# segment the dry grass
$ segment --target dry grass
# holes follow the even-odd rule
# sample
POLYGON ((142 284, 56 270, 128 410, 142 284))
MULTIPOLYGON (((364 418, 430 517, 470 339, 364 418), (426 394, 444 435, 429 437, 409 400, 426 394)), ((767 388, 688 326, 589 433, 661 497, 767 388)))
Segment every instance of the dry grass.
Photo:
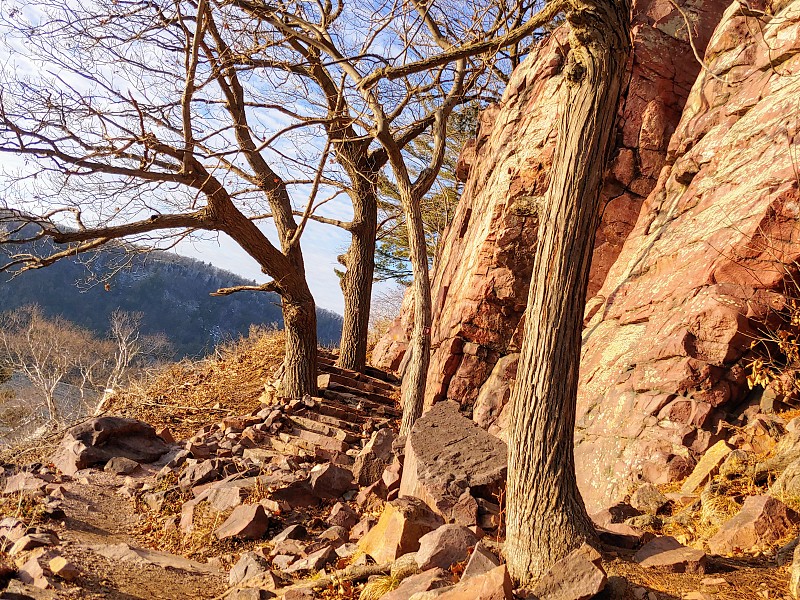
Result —
POLYGON ((788 574, 786 568, 777 568, 770 562, 762 559, 756 560, 738 560, 716 559, 712 575, 693 575, 682 573, 664 573, 642 567, 635 563, 618 559, 604 565, 609 575, 626 577, 631 586, 642 587, 663 594, 661 598, 682 598, 684 594, 698 590, 715 594, 716 600, 750 600, 764 597, 758 593, 767 590, 772 598, 780 598, 777 592, 788 593, 788 574), (727 584, 717 586, 705 586, 700 583, 705 577, 724 578, 727 584))
POLYGON ((398 587, 402 580, 401 578, 391 575, 380 576, 375 577, 368 582, 361 591, 359 596, 359 600, 378 600, 382 597, 398 587))
POLYGON ((166 366, 111 398, 107 406, 107 411, 139 419, 158 427, 167 426, 177 439, 188 437, 204 426, 218 422, 220 418, 229 414, 245 414, 260 407, 259 398, 265 384, 283 361, 285 336, 281 330, 253 327, 247 337, 218 347, 213 357, 198 361, 183 361, 166 366))

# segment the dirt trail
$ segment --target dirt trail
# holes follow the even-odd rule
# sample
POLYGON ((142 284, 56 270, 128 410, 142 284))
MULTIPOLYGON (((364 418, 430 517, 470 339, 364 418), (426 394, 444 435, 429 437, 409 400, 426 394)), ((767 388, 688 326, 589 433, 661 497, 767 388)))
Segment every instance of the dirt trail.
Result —
MULTIPOLYGON (((121 544, 138 549, 142 548, 140 543, 127 533, 134 530, 138 517, 134 512, 130 500, 116 494, 124 478, 93 470, 82 483, 81 478, 64 484, 65 491, 64 510, 66 517, 62 525, 57 528, 63 544, 58 551, 80 568, 82 576, 75 582, 81 589, 67 589, 56 592, 56 597, 72 598, 139 599, 169 600, 211 598, 225 590, 224 575, 210 568, 174 555, 160 554, 148 557, 146 553, 156 554, 151 550, 144 550, 145 558, 141 558, 121 544), (176 566, 160 566, 147 559, 155 559, 163 564, 176 566)), ((146 477, 152 473, 144 472, 139 476, 146 477)))

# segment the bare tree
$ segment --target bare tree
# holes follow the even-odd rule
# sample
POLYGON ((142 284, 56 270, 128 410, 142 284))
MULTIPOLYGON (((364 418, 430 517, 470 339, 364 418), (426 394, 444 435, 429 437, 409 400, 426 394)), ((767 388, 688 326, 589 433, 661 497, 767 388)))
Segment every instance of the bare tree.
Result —
POLYGON ((136 4, 103 0, 78 5, 46 0, 27 10, 11 9, 3 14, 3 28, 13 59, 35 64, 40 74, 5 69, 0 87, 0 151, 24 156, 27 164, 7 177, 16 208, 7 212, 15 224, 5 236, 5 242, 33 244, 48 239, 65 247, 59 250, 12 255, 3 270, 41 268, 65 257, 90 252, 121 238, 142 243, 174 244, 190 234, 203 231, 224 233, 240 245, 273 280, 257 288, 280 293, 287 336, 283 394, 294 397, 316 392, 316 318, 314 301, 308 287, 300 244, 303 225, 295 220, 290 193, 291 175, 280 175, 271 156, 264 152, 267 132, 251 96, 257 94, 235 66, 236 40, 225 39, 225 10, 202 0, 198 4, 175 2, 136 4), (251 218, 269 208, 275 228, 275 245, 251 218))
POLYGON ((0 355, 6 366, 25 375, 42 396, 50 421, 59 424, 62 420, 61 408, 57 402, 57 392, 59 387, 68 377, 95 360, 87 360, 88 354, 95 354, 91 349, 95 341, 91 333, 60 318, 45 318, 38 306, 30 306, 0 315, 0 355))
POLYGON ((526 36, 520 25, 535 3, 500 0, 481 0, 467 4, 445 0, 429 5, 412 1, 361 5, 346 2, 319 4, 297 1, 269 4, 251 0, 230 0, 266 28, 269 54, 262 49, 244 49, 240 54, 241 68, 252 68, 263 80, 276 82, 282 90, 271 99, 286 106, 297 105, 299 93, 303 110, 289 114, 293 122, 285 128, 297 135, 304 128, 322 129, 326 139, 321 165, 328 151, 335 158, 321 183, 349 194, 354 216, 349 220, 329 217, 316 211, 333 197, 328 194, 301 213, 302 217, 346 229, 352 238, 348 251, 338 258, 345 269, 340 280, 345 303, 343 330, 338 365, 360 371, 365 365, 378 212, 378 189, 384 167, 391 162, 386 140, 403 153, 406 169, 421 175, 416 194, 423 195, 436 179, 441 163, 436 146, 412 169, 406 148, 421 135, 432 137, 432 127, 440 119, 445 125, 453 108, 495 90, 501 68, 494 51, 526 36), (462 55, 442 59, 444 51, 458 48, 462 55), (400 74, 392 68, 413 63, 418 66, 400 74))
MULTIPOLYGON (((264 285, 220 290, 221 295, 244 290, 274 290, 281 294, 288 337, 284 394, 294 396, 315 390, 314 306, 305 277, 300 238, 310 219, 343 227, 351 233, 351 247, 341 259, 347 269, 342 279, 346 306, 340 365, 359 369, 365 362, 377 215, 376 186, 380 169, 389 164, 412 232, 420 212, 414 207, 432 186, 442 162, 443 133, 455 106, 482 94, 490 72, 503 72, 496 50, 511 47, 510 65, 540 24, 526 19, 537 3, 505 0, 375 3, 289 1, 271 5, 259 0, 130 3, 102 0, 76 5, 40 0, 34 21, 25 20, 30 11, 10 10, 2 18, 13 57, 20 43, 49 76, 27 77, 13 73, 0 87, 0 151, 22 154, 39 169, 23 169, 18 204, 35 212, 40 230, 31 239, 47 238, 67 246, 63 252, 13 258, 9 268, 36 268, 124 237, 137 241, 174 243, 198 231, 222 232, 234 239, 274 280, 264 285), (433 153, 412 179, 403 148, 426 129, 433 138, 433 153), (354 215, 349 222, 316 211, 342 192, 350 195, 354 215), (275 223, 276 246, 255 223, 268 219, 275 223), (73 231, 66 228, 64 217, 71 214, 73 231)), ((412 346, 415 356, 408 396, 418 397, 426 366, 427 261, 420 256, 415 271, 419 282, 420 318, 412 346)), ((424 251, 424 239, 411 242, 412 254, 424 251)))
POLYGON ((550 177, 550 183, 540 211, 539 234, 526 314, 526 326, 516 383, 512 396, 513 409, 509 442, 506 556, 511 577, 524 585, 535 581, 558 560, 585 541, 592 541, 596 535, 576 485, 573 449, 583 310, 595 233, 599 217, 598 194, 612 134, 625 67, 630 48, 630 3, 626 0, 569 0, 558 4, 570 26, 569 49, 564 72, 565 82, 561 96, 557 146, 550 177))

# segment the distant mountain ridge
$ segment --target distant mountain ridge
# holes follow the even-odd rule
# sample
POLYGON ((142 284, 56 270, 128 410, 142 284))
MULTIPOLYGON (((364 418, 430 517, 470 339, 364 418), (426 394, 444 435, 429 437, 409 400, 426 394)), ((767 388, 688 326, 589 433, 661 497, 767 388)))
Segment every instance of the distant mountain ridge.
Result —
MULTIPOLYGON (((121 247, 112 247, 93 256, 91 270, 78 259, 64 259, 48 267, 22 273, 13 278, 7 274, 0 274, 0 311, 12 310, 35 302, 49 315, 58 315, 103 336, 107 330, 110 316, 115 309, 144 313, 142 328, 144 334, 163 333, 169 338, 178 356, 197 356, 208 352, 221 341, 247 333, 251 325, 283 325, 279 296, 273 293, 259 292, 243 292, 223 297, 210 297, 210 293, 220 288, 256 283, 197 260, 160 251, 131 254, 121 247), (131 262, 129 266, 119 270, 106 282, 91 278, 93 273, 102 276, 110 272, 123 260, 131 262)), ((317 308, 319 343, 325 345, 338 345, 341 333, 342 317, 334 312, 317 308)), ((20 246, 14 251, 24 251, 20 246)))

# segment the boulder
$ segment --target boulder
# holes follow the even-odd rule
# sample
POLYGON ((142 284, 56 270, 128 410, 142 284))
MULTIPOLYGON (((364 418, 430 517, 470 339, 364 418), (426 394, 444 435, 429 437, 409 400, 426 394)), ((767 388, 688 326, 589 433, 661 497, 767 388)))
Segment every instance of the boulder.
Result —
POLYGON ((124 456, 118 456, 110 459, 104 467, 104 471, 118 475, 128 475, 140 467, 139 463, 124 456))
POLYGON ((390 562, 404 554, 418 551, 420 544, 420 539, 427 533, 436 529, 443 524, 442 518, 436 514, 423 502, 417 498, 409 497, 403 497, 386 504, 378 522, 358 543, 360 549, 366 554, 370 556, 379 564, 390 562))
POLYGON ((672 573, 684 573, 701 574, 705 573, 707 561, 707 555, 700 550, 692 549, 681 544, 673 537, 666 536, 656 538, 642 546, 633 557, 635 561, 644 567, 672 573))
POLYGON ((763 550, 787 535, 800 521, 800 515, 775 498, 763 495, 748 497, 738 513, 722 525, 720 529, 708 542, 710 550, 715 554, 728 555, 740 552, 751 552, 757 550, 763 550))
POLYGON ((395 432, 387 427, 374 432, 368 442, 356 457, 353 467, 353 475, 359 486, 367 486, 381 479, 384 469, 391 463, 393 456, 392 445, 396 437, 395 432))
POLYGON ((263 506, 259 504, 239 505, 222 525, 214 531, 214 535, 220 540, 232 537, 247 539, 260 539, 266 532, 270 523, 270 518, 267 514, 263 506))
POLYGON ((436 597, 440 600, 513 600, 513 586, 505 565, 502 565, 483 574, 462 581, 452 588, 436 597))
POLYGON ((73 475, 79 470, 95 465, 104 464, 118 455, 140 463, 153 462, 170 450, 170 446, 157 435, 153 427, 138 420, 107 416, 95 418, 80 424, 68 430, 59 447, 50 460, 60 471, 68 475, 73 475))
POLYGON ((480 487, 489 497, 503 488, 507 469, 507 448, 505 444, 461 415, 457 403, 447 401, 436 404, 416 422, 406 442, 403 472, 400 488, 400 496, 411 496, 420 498, 447 521, 455 520, 453 510, 466 490, 480 487))
POLYGON ((354 487, 353 474, 349 469, 330 463, 326 464, 318 465, 313 468, 310 473, 310 485, 313 493, 320 498, 337 498, 354 487))
POLYGON ((419 548, 416 553, 416 561, 422 571, 437 567, 448 570, 453 564, 464 561, 469 557, 469 549, 474 547, 478 540, 475 534, 464 526, 452 524, 448 524, 426 534, 419 539, 419 548))
POLYGON ((606 574, 601 565, 600 555, 593 549, 587 546, 582 546, 554 564, 551 568, 537 583, 533 590, 536 597, 540 600, 588 600, 601 592, 605 587, 607 580, 606 574))

